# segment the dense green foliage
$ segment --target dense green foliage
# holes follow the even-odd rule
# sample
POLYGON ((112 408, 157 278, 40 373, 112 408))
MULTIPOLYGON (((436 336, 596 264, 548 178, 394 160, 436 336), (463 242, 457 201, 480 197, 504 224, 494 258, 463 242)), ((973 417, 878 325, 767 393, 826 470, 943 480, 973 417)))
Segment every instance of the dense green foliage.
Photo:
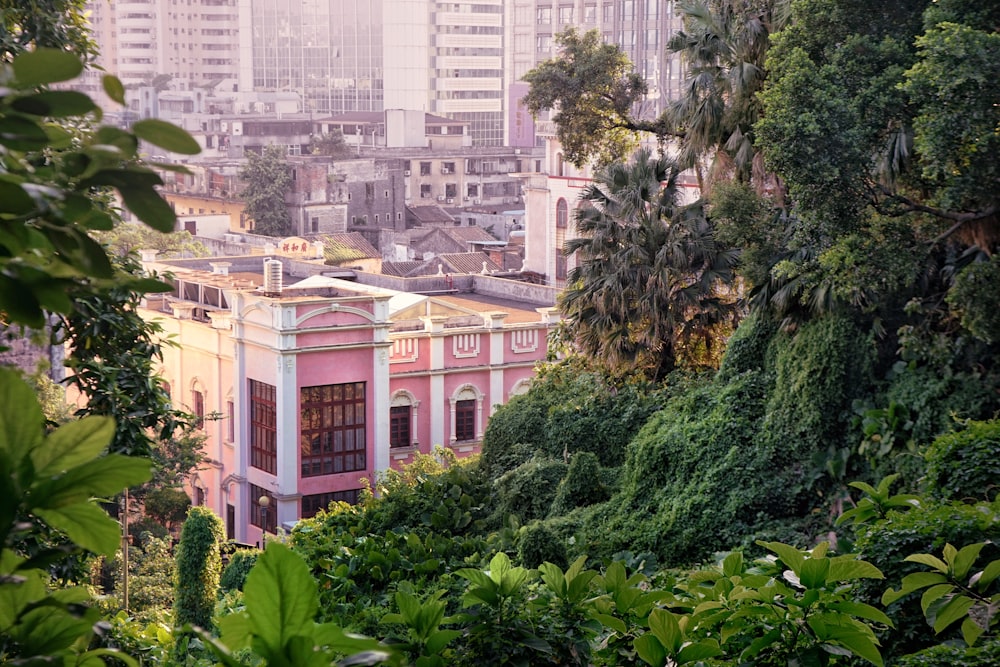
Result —
POLYGON ((577 359, 541 367, 527 395, 513 397, 490 418, 484 437, 480 465, 487 478, 494 479, 537 455, 562 459, 581 451, 587 451, 596 454, 601 465, 614 468, 624 462, 626 445, 650 415, 660 407, 666 394, 648 383, 634 379, 624 383, 613 381, 598 370, 588 368, 577 359))
POLYGON ((180 628, 187 624, 203 628, 210 628, 218 589, 221 570, 220 546, 225 537, 222 521, 210 509, 200 506, 191 507, 182 529, 176 555, 174 621, 180 628))
POLYGON ((682 207, 678 180, 681 170, 676 162, 641 148, 627 164, 615 164, 602 169, 582 192, 576 218, 578 237, 566 241, 564 253, 576 256, 577 264, 570 272, 558 301, 576 350, 615 373, 640 372, 656 381, 678 366, 710 365, 718 354, 719 338, 734 328, 740 308, 730 289, 737 252, 720 244, 700 202, 682 207))
POLYGON ((251 152, 246 155, 246 159, 239 172, 239 176, 245 183, 245 188, 242 193, 246 215, 254 222, 254 231, 259 234, 276 237, 288 236, 291 232, 291 218, 285 203, 285 195, 292 182, 290 170, 286 161, 286 149, 282 146, 266 146, 261 154, 251 152))
POLYGON ((258 551, 246 549, 238 549, 229 555, 229 560, 222 572, 219 583, 220 593, 226 593, 237 590, 242 591, 248 574, 255 564, 258 557, 258 551))
POLYGON ((995 500, 1000 492, 1000 421, 967 423, 963 430, 941 436, 934 441, 926 452, 927 465, 925 481, 927 495, 936 499, 946 501, 995 500))
POLYGON ((606 501, 610 494, 602 475, 597 457, 592 452, 580 452, 572 456, 565 475, 559 483, 549 513, 556 516, 567 514, 576 508, 606 501))

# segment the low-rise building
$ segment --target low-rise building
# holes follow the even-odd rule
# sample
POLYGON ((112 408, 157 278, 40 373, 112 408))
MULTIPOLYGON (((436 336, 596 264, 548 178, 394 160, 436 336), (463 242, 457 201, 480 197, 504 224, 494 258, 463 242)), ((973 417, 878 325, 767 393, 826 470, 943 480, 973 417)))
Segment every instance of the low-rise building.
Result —
POLYGON ((366 479, 441 444, 462 456, 477 452, 490 414, 513 395, 526 390, 538 362, 545 358, 548 329, 555 324, 554 290, 482 274, 405 278, 356 272, 355 282, 322 274, 344 275, 314 260, 254 256, 175 261, 155 267, 173 273, 174 293, 149 297, 143 315, 157 320, 179 345, 165 348, 162 372, 175 403, 204 418, 206 465, 191 478, 192 496, 224 517, 230 537, 249 543, 312 514, 333 500, 354 500, 366 479))

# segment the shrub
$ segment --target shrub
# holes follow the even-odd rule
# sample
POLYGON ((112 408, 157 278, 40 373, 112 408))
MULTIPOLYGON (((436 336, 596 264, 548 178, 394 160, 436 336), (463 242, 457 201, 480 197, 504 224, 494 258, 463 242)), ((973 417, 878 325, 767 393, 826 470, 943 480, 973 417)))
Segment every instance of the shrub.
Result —
POLYGON ((965 372, 943 373, 935 369, 926 367, 912 367, 899 363, 891 374, 890 383, 886 391, 886 403, 895 402, 905 407, 913 422, 911 431, 913 439, 920 445, 928 445, 935 437, 953 430, 956 419, 991 419, 1000 407, 1000 393, 995 382, 988 377, 965 372))
POLYGON ((649 421, 631 443, 621 479, 621 491, 608 502, 590 513, 585 537, 594 557, 603 558, 624 550, 652 552, 669 564, 689 564, 738 543, 750 524, 760 519, 750 510, 769 503, 787 513, 786 493, 769 460, 760 456, 757 441, 768 383, 761 372, 747 372, 726 382, 693 382, 649 421))
POLYGON ((578 507, 583 507, 607 500, 608 494, 607 489, 603 483, 597 456, 591 452, 578 452, 572 457, 565 476, 559 483, 550 512, 552 516, 563 515, 578 507))
POLYGON ((544 562, 549 562, 561 568, 567 567, 567 558, 565 546, 552 530, 542 522, 536 522, 524 528, 518 540, 518 558, 522 566, 529 568, 536 568, 544 562))
POLYGON ((497 479, 494 483, 494 511, 490 519, 490 525, 497 526, 504 524, 506 518, 512 515, 517 517, 522 524, 546 517, 549 513, 560 482, 566 474, 568 466, 561 461, 545 458, 533 458, 497 479))
POLYGON ((168 487, 151 490, 146 496, 144 502, 145 513, 162 524, 166 525, 184 520, 191 505, 190 497, 182 490, 168 487))
POLYGON ((927 466, 925 482, 927 495, 939 500, 991 500, 996 498, 1000 483, 1000 420, 984 422, 969 422, 964 430, 938 437, 931 445, 925 455, 927 466))
POLYGON ((1000 638, 994 637, 978 643, 973 647, 954 644, 939 644, 909 655, 902 656, 894 663, 895 667, 992 667, 1000 664, 1000 638))
POLYGON ((778 329, 777 323, 765 313, 760 311, 752 311, 739 325, 727 343, 719 370, 720 379, 726 379, 750 370, 767 370, 770 366, 768 349, 778 329))
POLYGON ((211 629, 211 621, 218 590, 221 565, 220 544, 224 539, 224 530, 222 520, 205 506, 191 507, 183 527, 176 554, 174 622, 179 627, 189 624, 207 629, 211 629))
MULTIPOLYGON (((885 520, 862 526, 854 547, 860 557, 878 567, 885 576, 885 581, 867 581, 858 586, 857 601, 879 606, 883 592, 889 588, 899 589, 904 576, 926 568, 918 563, 904 561, 908 555, 926 553, 940 553, 945 545, 949 543, 959 548, 977 542, 1000 539, 1000 500, 990 504, 969 505, 961 503, 926 504, 905 512, 891 511, 885 520)), ((884 656, 888 659, 928 647, 945 640, 960 637, 957 628, 937 637, 925 621, 920 604, 920 596, 911 595, 888 606, 885 611, 898 629, 881 638, 884 656)), ((983 550, 981 558, 997 558, 997 548, 993 546, 983 550)))
POLYGON ((248 549, 238 549, 231 554, 229 562, 222 572, 219 584, 220 594, 228 593, 237 590, 242 591, 247 576, 255 564, 258 556, 259 551, 248 549))
POLYGON ((516 397, 500 408, 491 418, 484 435, 481 462, 484 472, 494 479, 523 463, 534 455, 558 458, 581 451, 594 452, 603 466, 617 466, 623 463, 627 444, 649 416, 661 407, 665 397, 663 392, 639 380, 613 382, 599 372, 588 369, 578 359, 550 365, 543 369, 527 394, 516 397))

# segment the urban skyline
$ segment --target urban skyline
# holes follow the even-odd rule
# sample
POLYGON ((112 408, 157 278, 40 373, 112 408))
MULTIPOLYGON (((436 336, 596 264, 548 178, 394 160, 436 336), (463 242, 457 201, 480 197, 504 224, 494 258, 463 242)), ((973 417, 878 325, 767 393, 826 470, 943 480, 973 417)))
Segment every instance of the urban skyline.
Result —
POLYGON ((141 115, 156 115, 156 105, 147 99, 161 90, 182 91, 205 89, 208 95, 238 97, 247 110, 260 95, 297 95, 298 111, 321 116, 392 109, 419 110, 467 122, 474 146, 520 145, 535 138, 521 132, 520 98, 528 91, 521 79, 535 65, 558 54, 554 37, 565 29, 600 30, 605 41, 621 46, 650 86, 644 114, 658 114, 679 92, 683 80, 678 58, 667 52, 666 43, 682 25, 673 3, 656 0, 483 0, 456 2, 431 0, 306 0, 296 3, 269 0, 89 0, 90 20, 102 54, 98 62, 130 88, 130 108, 141 115), (143 102, 141 88, 152 89, 143 102))

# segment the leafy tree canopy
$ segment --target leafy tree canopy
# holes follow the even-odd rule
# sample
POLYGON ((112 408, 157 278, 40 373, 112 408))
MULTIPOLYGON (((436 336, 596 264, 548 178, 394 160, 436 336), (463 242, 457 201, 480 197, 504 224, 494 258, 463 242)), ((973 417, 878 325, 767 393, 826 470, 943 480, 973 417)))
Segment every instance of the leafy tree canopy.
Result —
POLYGON ((259 234, 278 237, 287 236, 291 231, 291 221, 285 202, 285 194, 292 182, 283 147, 271 145, 265 148, 261 154, 251 153, 246 154, 246 161, 239 172, 239 176, 246 184, 242 197, 245 204, 245 212, 254 222, 254 229, 259 234))
POLYGON ((678 166, 665 157, 655 158, 644 148, 626 165, 613 165, 598 173, 581 196, 583 204, 578 210, 576 223, 581 236, 566 243, 566 254, 578 253, 579 264, 571 271, 560 304, 578 348, 586 354, 603 360, 609 368, 642 370, 655 379, 672 370, 678 362, 695 363, 710 360, 720 332, 734 325, 738 306, 725 289, 732 279, 737 254, 718 243, 700 204, 680 206, 677 186, 678 166))
POLYGON ((351 149, 348 147, 340 130, 334 130, 330 133, 312 137, 309 146, 309 152, 312 154, 332 157, 337 158, 345 158, 351 155, 351 149))
POLYGON ((554 110, 553 121, 567 161, 581 167, 592 159, 601 164, 607 164, 624 159, 637 145, 640 132, 650 132, 658 136, 666 135, 668 130, 664 119, 643 120, 634 113, 647 91, 646 82, 634 70, 626 54, 616 45, 604 43, 599 32, 595 30, 582 34, 571 28, 554 37, 561 48, 560 57, 543 62, 524 76, 531 89, 523 101, 535 117, 547 110, 554 110))
POLYGON ((120 222, 111 230, 94 233, 95 238, 107 248, 109 254, 121 258, 142 249, 157 250, 161 258, 180 257, 204 257, 210 254, 207 248, 201 243, 195 240, 189 232, 184 230, 164 233, 151 229, 145 225, 120 222))

